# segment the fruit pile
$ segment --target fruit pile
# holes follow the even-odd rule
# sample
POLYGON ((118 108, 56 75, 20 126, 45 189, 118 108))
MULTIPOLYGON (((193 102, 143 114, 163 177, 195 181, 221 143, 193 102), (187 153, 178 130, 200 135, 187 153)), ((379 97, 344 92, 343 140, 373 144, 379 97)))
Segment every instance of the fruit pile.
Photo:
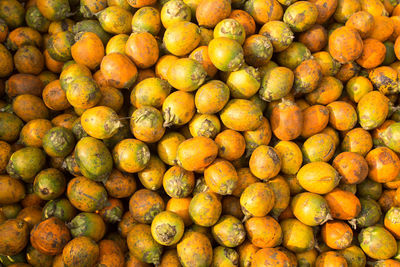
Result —
POLYGON ((0 267, 83 267, 182 266, 186 267, 229 266, 257 267, 270 266, 362 267, 368 265, 379 267, 400 266, 400 6, 394 0, 20 0, 0 0, 0 267))

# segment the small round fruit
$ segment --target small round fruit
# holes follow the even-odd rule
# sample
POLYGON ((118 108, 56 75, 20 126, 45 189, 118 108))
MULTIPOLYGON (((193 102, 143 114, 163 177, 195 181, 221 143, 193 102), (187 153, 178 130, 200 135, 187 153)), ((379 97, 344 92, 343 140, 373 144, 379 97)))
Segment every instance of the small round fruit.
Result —
POLYGON ((175 245, 179 242, 183 235, 184 231, 184 223, 181 217, 173 212, 169 211, 164 211, 155 216, 151 224, 151 233, 155 241, 162 245, 167 246, 175 245))

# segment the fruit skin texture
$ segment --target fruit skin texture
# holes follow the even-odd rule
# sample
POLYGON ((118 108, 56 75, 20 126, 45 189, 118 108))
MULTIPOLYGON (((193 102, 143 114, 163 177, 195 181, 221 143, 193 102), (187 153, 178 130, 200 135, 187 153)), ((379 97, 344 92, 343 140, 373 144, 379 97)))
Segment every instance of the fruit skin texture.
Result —
POLYGON ((18 180, 7 175, 0 175, 0 204, 4 205, 9 204, 17 203, 25 197, 25 188, 22 182, 18 180))
POLYGON ((307 30, 315 24, 318 15, 318 11, 315 4, 309 2, 303 1, 299 1, 289 6, 285 12, 283 17, 283 21, 288 24, 294 32, 302 32, 307 30))
POLYGON ((129 88, 133 85, 137 78, 137 69, 134 63, 125 55, 118 53, 111 53, 103 57, 100 67, 101 71, 106 79, 109 86, 111 86, 122 89, 123 88, 129 88))
POLYGON ((343 64, 354 60, 358 58, 362 53, 363 43, 361 38, 358 32, 352 28, 344 26, 337 29, 330 35, 329 40, 329 51, 333 58, 343 64))
POLYGON ((82 126, 86 133, 95 138, 100 139, 104 139, 112 137, 117 131, 120 126, 121 128, 121 123, 118 116, 114 110, 108 107, 104 106, 99 106, 88 109, 84 112, 81 117, 81 122, 82 126))
POLYGON ((106 147, 102 142, 92 137, 84 137, 76 144, 75 151, 74 155, 80 170, 83 175, 95 181, 105 181, 111 173, 113 164, 112 158, 111 154, 106 147))
POLYGON ((265 36, 269 39, 273 46, 273 51, 276 52, 281 52, 290 46, 290 45, 293 41, 294 37, 294 35, 290 28, 288 24, 287 24, 282 21, 269 21, 262 26, 259 33, 265 36))
POLYGON ((228 161, 221 159, 217 159, 210 165, 204 170, 204 178, 207 185, 210 189, 216 193, 223 195, 231 195, 233 191, 236 186, 238 179, 237 173, 233 165, 228 161))
POLYGON ((38 148, 34 147, 26 147, 17 151, 12 154, 8 163, 6 170, 9 175, 14 178, 19 178, 25 181, 31 181, 38 172, 44 167, 45 163, 45 155, 43 151, 38 148))
POLYGON ((200 26, 203 26, 207 28, 213 28, 222 20, 228 17, 231 12, 231 5, 229 1, 223 0, 209 0, 202 2, 200 2, 196 9, 196 18, 200 26), (212 12, 213 16, 210 16, 210 12, 212 12))
POLYGON ((381 93, 385 95, 398 93, 399 91, 398 84, 397 86, 398 75, 397 71, 393 68, 388 66, 381 66, 376 68, 375 68, 369 73, 368 77, 371 81, 375 88, 377 88, 381 93))
POLYGON ((41 198, 45 200, 49 200, 54 199, 62 195, 66 187, 66 183, 65 178, 62 172, 57 169, 53 168, 47 168, 49 169, 42 170, 35 178, 33 185, 33 189, 36 194, 41 198))
POLYGON ((271 123, 271 127, 274 134, 278 138, 283 141, 287 141, 295 139, 300 136, 303 129, 303 115, 298 106, 294 103, 290 101, 282 100, 282 102, 272 109, 271 118, 270 116, 271 123))
POLYGON ((290 188, 288 182, 281 176, 279 175, 274 178, 268 181, 268 184, 274 193, 275 199, 275 203, 271 211, 271 216, 275 217, 276 219, 287 207, 288 209, 290 198, 290 188))
POLYGON ((356 217, 360 213, 361 209, 361 204, 359 199, 351 192, 342 190, 336 187, 335 189, 328 193, 324 197, 328 204, 331 214, 334 219, 343 220, 350 220, 356 217))
POLYGON ((236 247, 240 245, 245 239, 246 233, 243 225, 238 218, 230 215, 223 215, 219 220, 212 228, 212 232, 213 236, 218 243, 222 246, 231 247, 236 247))
POLYGON ((211 244, 208 238, 204 234, 197 232, 191 231, 185 233, 182 239, 177 246, 177 251, 180 262, 184 267, 192 267, 209 266, 211 265, 213 252, 211 244))
POLYGON ((281 251, 276 248, 265 248, 258 250, 256 254, 253 256, 253 260, 251 264, 251 267, 265 266, 290 266, 290 261, 289 257, 285 253, 281 251))
POLYGON ((59 1, 55 0, 41 0, 37 1, 37 6, 41 14, 46 18, 51 21, 59 21, 65 19, 70 11, 70 6, 68 1, 66 0, 59 1))
POLYGON ((182 91, 175 91, 166 97, 166 98, 162 105, 162 113, 164 120, 163 127, 169 127, 175 125, 183 125, 189 122, 192 118, 195 113, 195 102, 194 97, 191 93, 182 91))
POLYGON ((201 39, 200 32, 200 28, 196 24, 189 22, 184 21, 180 21, 175 23, 166 29, 163 39, 165 45, 167 50, 176 56, 183 56, 188 54, 194 50, 198 45, 201 39))
POLYGON ((331 218, 330 211, 327 201, 323 197, 319 195, 314 193, 305 192, 298 194, 292 198, 290 206, 292 211, 296 218, 306 225, 311 226, 315 226, 323 224, 331 218))
POLYGON ((378 91, 372 91, 362 97, 358 103, 357 107, 357 111, 359 118, 359 122, 362 128, 366 130, 371 130, 376 128, 380 126, 385 120, 389 112, 389 108, 388 104, 389 102, 388 98, 378 91))
POLYGON ((369 152, 365 158, 369 166, 369 170, 368 177, 373 180, 380 183, 384 183, 392 181, 397 177, 400 171, 400 160, 396 153, 390 149, 385 147, 377 147, 369 152))
POLYGON ((89 237, 97 242, 101 240, 104 236, 106 231, 106 226, 101 216, 95 213, 82 212, 73 218, 67 225, 70 230, 72 237, 85 236, 89 237))
POLYGON ((267 180, 271 178, 276 176, 279 172, 281 168, 281 161, 277 153, 274 148, 265 145, 261 145, 255 149, 251 155, 249 163, 250 169, 253 174, 258 178, 263 180, 267 180))
POLYGON ((268 184, 264 183, 257 182, 250 185, 244 190, 240 197, 240 202, 243 213, 247 216, 251 216, 262 217, 267 215, 272 209, 275 203, 275 196, 273 191, 268 184))
POLYGON ((28 243, 29 233, 29 228, 28 223, 20 219, 9 219, 0 225, 0 254, 10 256, 15 255, 21 252, 25 247, 28 243))
POLYGON ((155 264, 159 264, 161 256, 163 249, 163 247, 154 240, 151 233, 151 226, 144 224, 136 224, 129 233, 127 237, 127 241, 129 250, 135 257, 144 262, 151 264, 151 263, 155 264))
POLYGON ((330 266, 333 264, 336 266, 347 266, 347 262, 346 259, 337 252, 335 251, 326 251, 328 252, 324 252, 319 255, 316 260, 316 266, 330 266))
POLYGON ((327 107, 330 113, 330 125, 334 128, 339 131, 345 131, 353 129, 354 127, 357 123, 357 114, 354 107, 350 104, 346 102, 342 101, 334 101, 327 105, 327 107))
POLYGON ((353 233, 349 225, 344 222, 340 221, 329 221, 322 227, 321 234, 324 241, 330 248, 337 249, 343 249, 347 247, 351 244, 353 237, 353 233))
POLYGON ((255 1, 249 1, 245 3, 244 10, 247 12, 253 17, 256 22, 262 25, 270 21, 281 20, 283 15, 283 9, 279 2, 275 0, 271 0, 265 1, 253 0, 255 1))
POLYGON ((102 10, 97 16, 100 23, 103 29, 107 32, 114 34, 126 34, 131 32, 131 28, 132 14, 128 11, 119 6, 111 6, 102 10))
POLYGON ((244 54, 243 49, 239 43, 234 40, 230 39, 226 37, 219 37, 210 41, 208 47, 208 51, 211 62, 221 71, 235 71, 239 69, 243 65, 244 61, 244 54))
POLYGON ((343 151, 354 152, 364 156, 370 151, 373 146, 373 142, 370 133, 362 128, 354 128, 346 133, 341 144, 341 147, 343 151))
POLYGON ((146 167, 150 159, 150 153, 149 149, 147 145, 141 141, 136 139, 131 138, 129 139, 125 139, 117 143, 113 150, 112 154, 116 168, 123 172, 134 173, 141 171, 146 167))
POLYGON ((116 267, 123 267, 125 262, 124 255, 117 243, 111 240, 103 240, 99 242, 99 252, 100 256, 98 261, 100 266, 101 265, 107 267, 115 266, 116 267))
POLYGON ((169 69, 167 73, 167 79, 170 85, 175 88, 182 91, 195 91, 198 87, 202 85, 207 75, 207 73, 203 67, 199 62, 194 59, 188 58, 183 58, 175 61, 169 69))
POLYGON ((366 254, 370 257, 374 259, 379 260, 387 259, 393 257, 396 253, 397 249, 397 245, 395 239, 391 233, 381 226, 370 226, 370 227, 362 229, 358 237, 359 242, 361 247, 366 254))
POLYGON ((142 189, 135 192, 132 196, 129 202, 129 209, 134 219, 140 223, 146 224, 150 224, 156 215, 163 211, 165 208, 165 204, 162 198, 156 193, 150 190, 146 189, 142 189))
POLYGON ((184 233, 184 223, 181 217, 175 213, 170 211, 165 211, 158 214, 153 220, 151 226, 151 233, 156 242, 162 245, 169 246, 173 245, 179 242, 182 237, 184 233))
POLYGON ((75 139, 71 130, 67 129, 63 127, 54 127, 47 131, 47 132, 43 137, 43 148, 47 155, 54 157, 65 157, 71 153, 74 148, 75 143, 75 139))
POLYGON ((272 101, 281 99, 287 95, 290 91, 293 85, 294 79, 294 75, 292 71, 288 68, 284 67, 277 67, 270 70, 266 73, 262 79, 262 86, 259 92, 261 98, 266 101, 272 101))
POLYGON ((203 169, 212 163, 218 154, 218 147, 215 142, 211 139, 206 137, 198 136, 184 141, 178 146, 176 160, 178 164, 185 169, 189 171, 197 171, 203 169))
POLYGON ((332 166, 327 163, 323 162, 313 162, 305 165, 301 168, 297 174, 297 178, 301 186, 310 192, 321 194, 325 194, 331 191, 339 184, 340 178, 338 173, 332 166))
POLYGON ((262 120, 262 114, 261 110, 257 107, 253 105, 251 101, 243 99, 233 99, 235 100, 230 100, 220 114, 220 118, 224 125, 233 130, 240 131, 251 131, 256 129, 261 126, 262 120))
POLYGON ((40 252, 47 255, 56 255, 61 253, 64 247, 69 241, 71 237, 70 233, 64 222, 54 216, 36 225, 32 230, 30 239, 32 246, 40 252), (48 240, 48 236, 52 236, 52 238, 48 240))
POLYGON ((311 226, 309 226, 304 224, 300 221, 294 218, 283 220, 280 224, 282 228, 283 235, 283 239, 282 244, 287 248, 295 253, 299 253, 307 251, 315 245, 315 241, 311 226))
POLYGON ((220 216, 222 210, 222 206, 220 201, 219 201, 214 193, 202 192, 195 195, 192 199, 189 206, 189 214, 194 223, 198 225, 208 227, 214 225, 218 220, 220 216))
POLYGON ((12 104, 12 108, 16 115, 26 122, 36 119, 47 119, 49 116, 49 111, 44 104, 42 99, 34 95, 24 94, 25 95, 20 95, 15 98, 12 104))
POLYGON ((400 134, 399 136, 400 130, 400 123, 394 123, 390 125, 387 128, 379 134, 379 136, 383 141, 385 145, 394 151, 398 153, 400 153, 400 144, 399 146, 400 140, 399 142, 400 134))
POLYGON ((97 243, 91 239, 82 235, 81 237, 77 237, 71 240, 64 248, 62 254, 62 259, 66 267, 81 266, 92 266, 98 261, 99 255, 99 247, 97 243))
POLYGON ((384 44, 381 42, 375 39, 367 39, 363 41, 363 51, 361 55, 356 61, 358 64, 364 68, 370 69, 378 66, 384 61, 386 52, 386 48, 384 44))
POLYGON ((342 177, 341 180, 347 184, 358 184, 365 180, 368 174, 368 164, 366 160, 360 155, 356 153, 352 152, 343 152, 338 155, 334 158, 332 165, 339 173, 342 177))
POLYGON ((72 205, 78 209, 85 212, 93 212, 97 210, 101 210, 106 204, 107 198, 107 193, 103 186, 88 178, 81 176, 73 179, 69 181, 67 188, 67 196, 72 205))
POLYGON ((125 50, 126 55, 134 62, 136 66, 142 69, 148 68, 152 66, 157 62, 159 55, 159 51, 157 42, 155 38, 150 33, 146 32, 142 32, 140 33, 132 34, 129 38, 126 43, 125 50))
POLYGON ((249 239, 252 244, 262 248, 273 247, 279 245, 282 241, 282 231, 281 227, 277 221, 273 218, 269 216, 262 217, 253 217, 249 219, 245 222, 245 228, 249 239))
POLYGON ((94 33, 90 32, 87 32, 80 35, 79 34, 75 36, 76 41, 74 45, 72 45, 71 50, 71 54, 76 63, 86 65, 89 69, 93 70, 97 68, 100 64, 105 53, 104 50, 104 46, 100 38, 94 33))

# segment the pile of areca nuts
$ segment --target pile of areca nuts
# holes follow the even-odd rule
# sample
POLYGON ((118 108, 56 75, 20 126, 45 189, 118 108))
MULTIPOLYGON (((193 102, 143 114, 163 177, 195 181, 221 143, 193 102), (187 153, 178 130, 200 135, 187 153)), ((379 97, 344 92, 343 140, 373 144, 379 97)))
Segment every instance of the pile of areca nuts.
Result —
POLYGON ((298 267, 400 267, 400 4, 395 0, 6 0, 0 0, 0 267, 140 267, 147 266, 170 267, 262 267, 267 266, 298 267))

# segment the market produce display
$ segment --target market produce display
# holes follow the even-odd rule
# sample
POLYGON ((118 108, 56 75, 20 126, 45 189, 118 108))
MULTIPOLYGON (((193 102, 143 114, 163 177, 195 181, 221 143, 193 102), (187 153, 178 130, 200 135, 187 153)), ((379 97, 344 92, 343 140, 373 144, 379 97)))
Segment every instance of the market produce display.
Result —
POLYGON ((280 267, 395 267, 400 265, 400 6, 395 0, 12 0, 0 0, 0 267, 208 267, 280 267))

